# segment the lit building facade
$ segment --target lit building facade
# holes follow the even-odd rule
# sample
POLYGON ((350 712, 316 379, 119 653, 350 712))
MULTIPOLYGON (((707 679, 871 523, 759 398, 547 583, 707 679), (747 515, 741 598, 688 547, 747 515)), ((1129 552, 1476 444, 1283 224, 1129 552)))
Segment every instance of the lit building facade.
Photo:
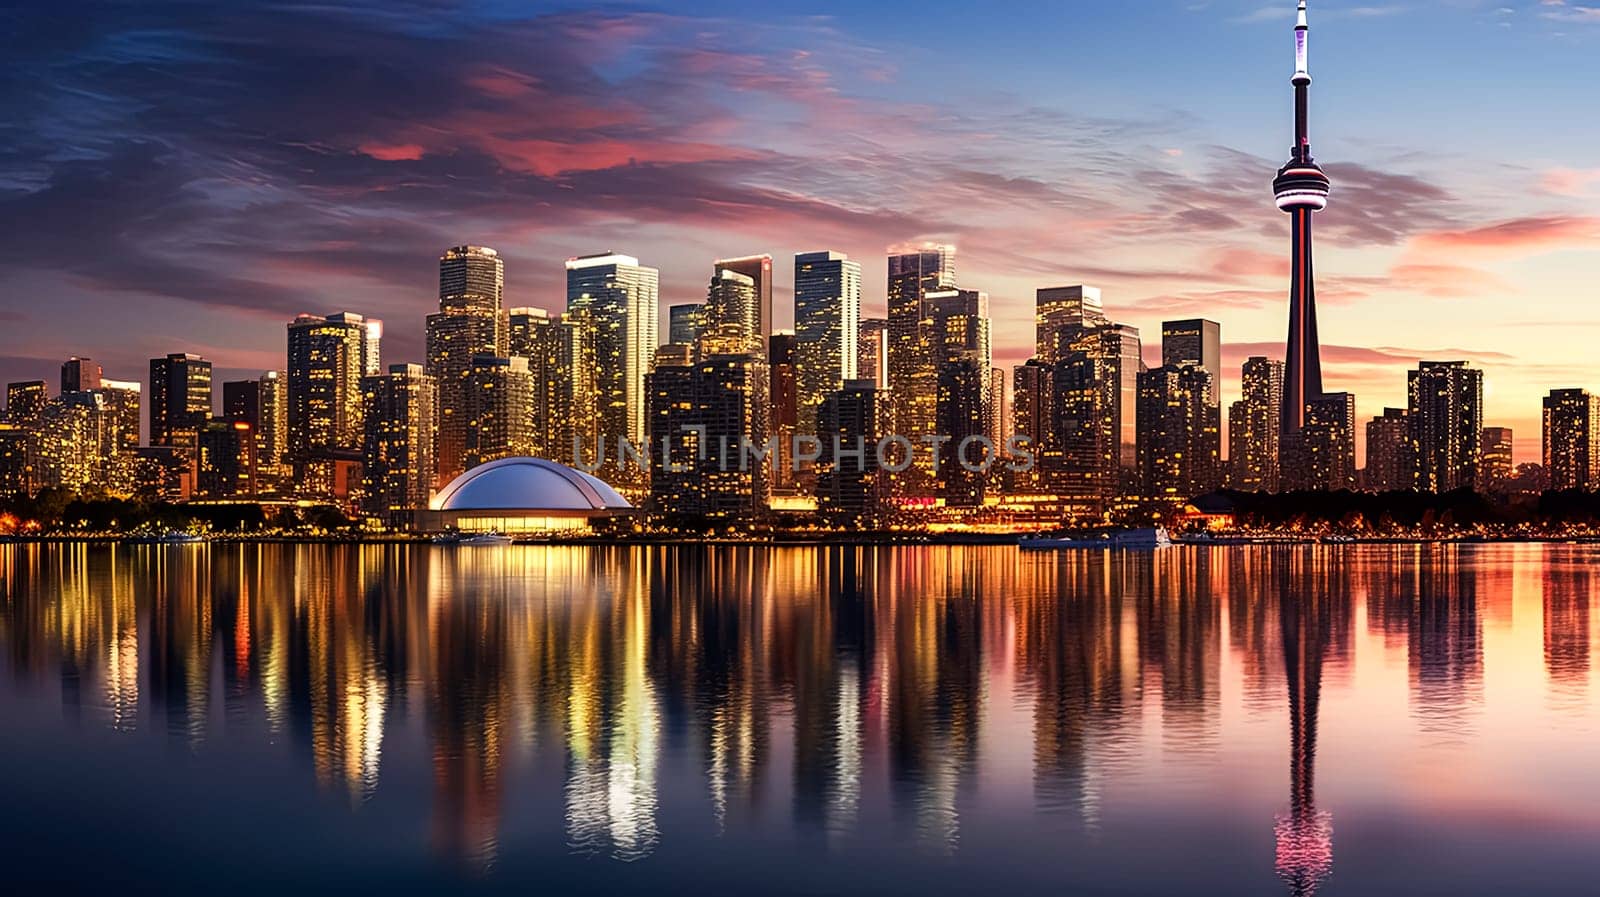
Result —
POLYGON ((1041 288, 1036 291, 1036 341, 1035 356, 1044 364, 1053 364, 1063 359, 1084 331, 1105 326, 1111 323, 1104 313, 1101 292, 1098 288, 1081 285, 1041 288))
MULTIPOLYGON (((727 259, 720 259, 714 262, 714 270, 738 273, 750 279, 754 287, 753 313, 750 328, 753 336, 759 344, 758 354, 766 352, 767 339, 775 330, 772 295, 773 283, 773 258, 769 255, 763 254, 727 259)), ((717 316, 708 308, 706 314, 707 322, 717 316)), ((731 319, 724 312, 718 319, 725 324, 731 319)))
POLYGON ((889 433, 889 415, 883 391, 874 380, 859 379, 849 381, 825 398, 818 410, 818 437, 820 445, 816 490, 819 513, 831 524, 848 528, 867 528, 884 523, 888 496, 888 482, 878 463, 877 446, 889 433))
POLYGON ((697 340, 703 325, 704 313, 704 303, 676 304, 669 308, 669 342, 673 344, 686 345, 693 345, 697 340))
POLYGON ((6 397, 7 401, 5 418, 7 422, 20 426, 25 426, 34 421, 43 410, 50 397, 46 381, 38 380, 12 382, 7 384, 6 397))
POLYGON ((1356 423, 1355 396, 1350 393, 1325 393, 1309 402, 1301 431, 1300 450, 1296 457, 1296 488, 1317 491, 1352 490, 1356 488, 1356 423))
POLYGON ((362 388, 367 409, 364 425, 363 467, 363 504, 365 513, 396 527, 409 520, 412 513, 426 507, 431 495, 436 468, 435 458, 437 383, 422 366, 413 364, 390 365, 386 374, 363 378, 362 388))
POLYGON ((1246 360, 1242 368, 1241 386, 1242 398, 1231 406, 1229 417, 1229 464, 1233 489, 1252 492, 1276 492, 1280 485, 1280 428, 1284 367, 1282 361, 1254 355, 1246 360))
POLYGON ((1217 454, 1220 422, 1215 407, 1210 402, 1211 374, 1202 367, 1183 366, 1151 369, 1138 374, 1138 441, 1139 471, 1144 497, 1163 503, 1180 503, 1216 488, 1219 460, 1217 454))
POLYGON ((91 359, 74 356, 62 364, 61 373, 61 393, 88 391, 100 388, 103 374, 102 366, 91 359))
POLYGON ((794 261, 795 374, 797 403, 797 426, 801 432, 816 433, 818 409, 825 398, 858 376, 861 305, 861 266, 841 253, 825 251, 797 254, 794 261))
POLYGON ((1163 322, 1162 327, 1162 366, 1167 367, 1195 366, 1203 368, 1211 375, 1212 385, 1209 401, 1220 408, 1220 400, 1222 376, 1220 323, 1202 319, 1163 322))
POLYGON ((219 417, 209 421, 198 433, 195 472, 194 497, 206 499, 244 499, 257 497, 256 472, 257 445, 252 425, 246 421, 219 417))
POLYGON ((1414 465, 1411 442, 1411 426, 1406 409, 1385 408, 1383 414, 1369 421, 1366 430, 1366 451, 1367 461, 1363 485, 1368 491, 1379 492, 1409 490, 1415 487, 1414 465))
POLYGON ((534 384, 527 358, 519 356, 505 357, 479 356, 471 360, 463 409, 467 425, 466 465, 468 469, 507 457, 533 455, 535 422, 531 412, 534 395, 534 384))
POLYGON ((328 316, 300 315, 288 325, 287 380, 286 386, 287 406, 288 453, 297 465, 328 452, 359 451, 363 437, 361 379, 368 374, 370 328, 364 316, 342 311, 328 316))
POLYGON ((502 356, 506 351, 509 324, 503 309, 504 263, 497 251, 489 247, 466 245, 447 249, 439 259, 439 310, 426 318, 426 373, 435 379, 438 393, 435 485, 442 486, 466 469, 468 429, 465 413, 465 392, 473 358, 480 356, 502 356))
POLYGON ((1558 491, 1573 490, 1593 491, 1600 487, 1600 397, 1581 389, 1552 390, 1543 400, 1543 427, 1542 442, 1543 462, 1548 480, 1548 488, 1558 491))
MULTIPOLYGON (((612 444, 624 436, 637 447, 645 441, 648 406, 646 378, 659 341, 658 328, 659 271, 640 265, 636 258, 608 253, 572 259, 566 263, 568 311, 584 314, 592 322, 595 381, 594 407, 576 412, 596 418, 599 434, 612 444)), ((625 484, 638 478, 630 471, 615 471, 616 476, 603 477, 614 484, 625 484)))
MULTIPOLYGON (((926 294, 956 288, 953 246, 929 246, 915 251, 891 255, 888 259, 887 295, 889 334, 888 372, 894 431, 914 440, 933 431, 937 408, 937 361, 933 334, 928 332, 926 294)), ((919 463, 897 477, 896 492, 902 495, 920 497, 932 494, 931 470, 919 463)))
POLYGON ((1514 475, 1514 432, 1511 428, 1499 427, 1485 427, 1482 432, 1478 488, 1482 492, 1496 492, 1505 488, 1514 475))
POLYGON ((1479 474, 1483 420, 1483 372, 1462 361, 1424 362, 1408 374, 1409 407, 1408 412, 1417 489, 1424 492, 1440 493, 1476 486, 1479 474))
POLYGON ((193 452, 198 431, 212 415, 212 362, 193 354, 175 353, 149 362, 149 444, 156 446, 173 446, 193 452))

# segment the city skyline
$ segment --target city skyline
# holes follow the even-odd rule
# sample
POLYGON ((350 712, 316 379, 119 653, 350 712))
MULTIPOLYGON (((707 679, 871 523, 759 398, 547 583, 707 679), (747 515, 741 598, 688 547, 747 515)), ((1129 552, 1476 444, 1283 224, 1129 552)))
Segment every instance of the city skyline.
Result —
MULTIPOLYGON (((172 13, 158 4, 98 17, 81 33, 11 55, 10 74, 49 62, 62 76, 50 86, 18 88, 33 136, 9 138, 2 214, 14 221, 0 373, 8 381, 49 375, 39 363, 88 354, 124 378, 158 355, 187 350, 212 360, 222 381, 277 367, 277 328, 296 314, 344 308, 390 321, 384 363, 422 362, 421 332, 400 323, 432 310, 431 258, 446 245, 492 244, 507 257, 506 306, 562 310, 560 258, 616 248, 662 270, 661 306, 702 300, 705 259, 835 249, 863 262, 863 318, 883 316, 885 248, 932 239, 961 247, 962 285, 992 296, 995 364, 1008 369, 1032 354, 1024 334, 1034 287, 1070 283, 1099 285, 1121 318, 1151 334, 1162 321, 1205 316, 1225 324, 1223 395, 1238 396, 1238 368, 1247 355, 1282 357, 1286 227, 1262 214, 1261 189, 1283 153, 1283 32, 1293 5, 1041 11, 1041 25, 1104 36, 1065 82, 1024 52, 998 60, 993 27, 971 29, 975 60, 931 73, 921 39, 934 25, 971 24, 966 11, 935 4, 926 21, 885 40, 880 11, 842 7, 804 19, 780 7, 753 27, 762 44, 732 51, 714 37, 732 25, 724 9, 695 16, 641 12, 549 13, 532 24, 495 9, 478 24, 418 37, 390 17, 299 10, 153 32, 148 25, 172 13), (433 42, 438 87, 408 104, 346 86, 325 115, 283 129, 280 109, 312 86, 305 75, 249 98, 221 130, 174 112, 133 121, 126 110, 163 101, 166 89, 135 69, 210 71, 204 47, 251 45, 239 29, 253 23, 335 80, 383 40, 433 42), (554 38, 553 60, 597 51, 567 76, 544 71, 523 50, 554 38), (331 15, 349 40, 334 48, 315 36, 331 15), (544 109, 549 132, 511 123, 544 109), (443 177, 459 186, 448 199, 426 197, 443 177), (835 146, 839 165, 819 166, 820 144, 835 146)), ((1358 421, 1405 402, 1404 372, 1420 360, 1467 358, 1486 371, 1485 419, 1518 432, 1517 460, 1536 457, 1539 401, 1549 388, 1596 387, 1581 344, 1594 322, 1571 310, 1594 263, 1586 196, 1600 186, 1579 150, 1590 125, 1562 113, 1581 105, 1580 70, 1600 33, 1576 5, 1533 3, 1504 8, 1316 8, 1318 156, 1339 186, 1318 233, 1326 380, 1358 396, 1358 421), (1406 114, 1446 78, 1471 87, 1474 104, 1411 122, 1406 114), (1496 58, 1493 85, 1456 56, 1496 58), (1507 127, 1476 127, 1488 115, 1507 127)), ((790 327, 792 272, 776 265, 775 324, 790 327)), ((49 25, 50 12, 24 14, 13 40, 49 25)), ((273 72, 288 54, 257 47, 261 69, 273 72)))

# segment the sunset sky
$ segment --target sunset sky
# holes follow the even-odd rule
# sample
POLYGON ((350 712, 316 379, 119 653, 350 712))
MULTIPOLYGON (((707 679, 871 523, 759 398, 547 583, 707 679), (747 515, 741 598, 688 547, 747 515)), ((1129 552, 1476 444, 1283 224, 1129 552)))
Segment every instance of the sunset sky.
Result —
MULTIPOLYGON (((495 246, 506 256, 507 304, 562 308, 565 257, 621 250, 661 269, 663 305, 703 300, 712 258, 766 252, 778 258, 779 326, 789 325, 793 252, 835 248, 863 261, 868 314, 883 312, 886 248, 930 239, 957 244, 958 281, 992 295, 997 360, 1008 367, 1031 355, 1033 289, 1076 282, 1101 286, 1112 317, 1143 327, 1154 360, 1164 318, 1206 316, 1222 322, 1229 403, 1246 354, 1283 355, 1289 220, 1273 208, 1269 182, 1291 145, 1292 1, 1152 0, 1137 3, 1035 2, 576 4, 407 2, 267 5, 152 1, 133 3, 26 3, 0 13, 0 379, 56 379, 59 362, 72 353, 97 358, 112 378, 143 379, 150 356, 192 350, 213 359, 223 380, 284 366, 285 324, 295 313, 351 310, 385 319, 385 363, 422 360, 422 317, 436 307, 438 252, 462 242, 495 246)), ((1404 402, 1405 372, 1418 359, 1470 359, 1486 369, 1487 423, 1517 428, 1519 460, 1537 459, 1539 397, 1551 387, 1600 387, 1600 288, 1600 119, 1591 110, 1600 64, 1600 7, 1543 0, 1447 0, 1375 6, 1312 1, 1312 147, 1335 183, 1330 209, 1318 219, 1318 289, 1327 388, 1355 391, 1362 419, 1404 402)))

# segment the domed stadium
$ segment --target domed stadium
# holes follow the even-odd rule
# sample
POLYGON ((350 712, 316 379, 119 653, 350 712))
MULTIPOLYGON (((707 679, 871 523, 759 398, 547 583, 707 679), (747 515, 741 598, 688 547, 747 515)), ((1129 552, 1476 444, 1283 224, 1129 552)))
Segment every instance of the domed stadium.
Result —
POLYGON ((465 532, 535 533, 592 529, 595 520, 632 515, 636 509, 604 481, 583 472, 549 460, 527 457, 511 457, 479 466, 460 474, 435 495, 428 510, 419 514, 421 527, 428 530, 456 529, 465 532))

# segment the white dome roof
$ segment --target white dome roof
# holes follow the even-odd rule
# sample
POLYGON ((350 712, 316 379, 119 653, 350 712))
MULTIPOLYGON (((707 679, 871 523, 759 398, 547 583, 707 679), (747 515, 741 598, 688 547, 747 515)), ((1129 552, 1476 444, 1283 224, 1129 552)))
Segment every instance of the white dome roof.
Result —
POLYGON ((529 457, 513 457, 499 460, 473 468, 459 475, 434 497, 430 504, 433 510, 508 510, 595 511, 632 509, 631 504, 600 479, 566 466, 548 460, 529 457))

